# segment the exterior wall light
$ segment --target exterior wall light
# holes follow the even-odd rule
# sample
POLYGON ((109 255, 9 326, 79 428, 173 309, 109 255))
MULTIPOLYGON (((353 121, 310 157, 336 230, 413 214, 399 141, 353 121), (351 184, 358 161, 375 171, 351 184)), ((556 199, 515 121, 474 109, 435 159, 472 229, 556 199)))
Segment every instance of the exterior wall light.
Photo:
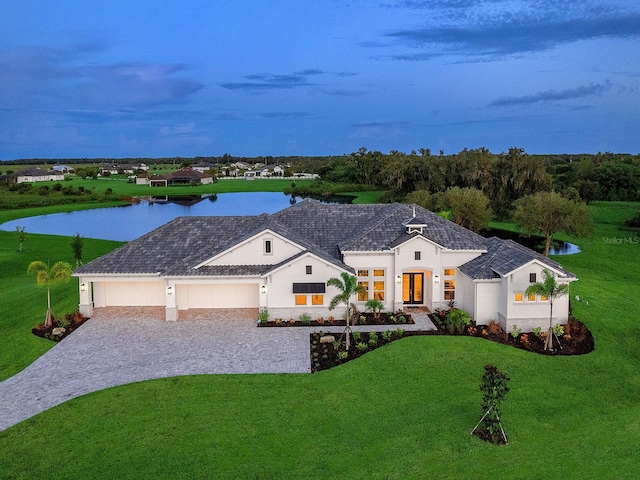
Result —
POLYGON ((267 289, 266 285, 262 285, 260 290, 262 294, 266 294, 267 290, 267 289))
POLYGON ((82 292, 86 291, 87 287, 85 283, 82 283, 80 286, 80 291, 82 291, 82 292))
POLYGON ((401 275, 397 275, 396 278, 396 282, 397 284, 401 284, 402 282, 402 277, 401 275))
POLYGON ((167 295, 172 295, 173 293, 173 288, 170 286, 168 286, 167 289, 167 295))
POLYGON ((434 283, 440 283, 440 276, 438 275, 434 275, 434 283))

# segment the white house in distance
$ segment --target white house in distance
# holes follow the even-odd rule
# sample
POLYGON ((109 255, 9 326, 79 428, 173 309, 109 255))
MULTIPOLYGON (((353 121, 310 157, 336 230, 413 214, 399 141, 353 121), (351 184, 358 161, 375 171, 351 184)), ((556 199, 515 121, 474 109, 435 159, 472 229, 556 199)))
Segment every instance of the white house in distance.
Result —
MULTIPOLYGON (((76 270, 80 288, 80 311, 90 317, 95 308, 114 306, 160 306, 165 308, 167 320, 179 320, 181 311, 207 308, 267 308, 271 317, 287 319, 305 313, 315 317, 342 316, 345 310, 328 311, 329 302, 339 291, 326 285, 327 280, 344 272, 354 275, 367 291, 354 300, 362 311, 367 299, 375 298, 383 302, 386 309, 396 311, 416 306, 431 308, 446 307, 452 300, 460 308, 468 311, 477 323, 484 324, 494 320, 507 330, 516 325, 524 331, 549 325, 549 299, 524 295, 530 283, 542 280, 543 268, 552 271, 560 284, 576 280, 575 275, 563 269, 558 263, 512 241, 483 237, 418 206, 403 204, 355 205, 328 205, 312 200, 306 200, 271 215, 228 217, 181 217, 76 270)), ((554 323, 567 323, 569 303, 566 295, 554 303, 554 323)))
POLYGON ((64 181, 65 177, 64 173, 60 173, 53 171, 46 171, 39 168, 28 168, 30 169, 23 170, 17 173, 16 178, 17 183, 35 182, 50 181, 64 181))

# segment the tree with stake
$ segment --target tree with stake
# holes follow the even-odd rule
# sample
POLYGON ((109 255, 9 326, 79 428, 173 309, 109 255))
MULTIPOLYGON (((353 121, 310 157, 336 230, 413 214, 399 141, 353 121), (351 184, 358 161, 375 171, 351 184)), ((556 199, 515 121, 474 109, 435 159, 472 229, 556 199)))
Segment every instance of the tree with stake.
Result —
POLYGON ((482 423, 484 428, 478 431, 478 436, 493 443, 499 444, 504 440, 505 445, 508 441, 500 420, 500 406, 509 390, 508 383, 510 379, 506 373, 502 372, 492 364, 487 364, 484 368, 485 371, 482 377, 480 387, 482 395, 481 408, 485 412, 482 418, 471 432, 473 434, 482 423))
POLYGON ((543 282, 537 282, 532 284, 527 288, 526 293, 528 295, 533 294, 548 298, 550 307, 550 313, 549 330, 544 347, 545 350, 553 350, 553 336, 555 335, 553 329, 553 306, 554 300, 569 293, 569 284, 559 284, 556 279, 553 273, 547 269, 543 269, 543 282))
POLYGON ((333 298, 329 305, 329 310, 333 310, 337 306, 343 302, 346 306, 346 327, 344 333, 346 336, 346 350, 348 351, 350 347, 350 333, 351 331, 349 322, 351 317, 351 298, 354 294, 363 293, 366 291, 363 286, 358 284, 357 277, 349 274, 346 272, 341 272, 341 279, 336 277, 330 278, 327 282, 327 286, 333 286, 339 289, 340 293, 333 298))
POLYGON ((83 237, 81 237, 79 233, 76 233, 73 238, 71 245, 74 257, 76 261, 76 267, 82 264, 83 237))
POLYGON ((45 319, 45 327, 50 327, 52 323, 51 301, 50 292, 51 288, 58 283, 67 282, 70 280, 72 269, 69 263, 61 261, 56 262, 50 269, 43 261, 34 261, 29 264, 27 271, 27 275, 35 275, 38 287, 47 287, 47 311, 45 319))
POLYGON ((19 252, 22 253, 23 249, 23 243, 25 239, 26 233, 26 227, 22 226, 16 226, 16 234, 19 244, 19 252))

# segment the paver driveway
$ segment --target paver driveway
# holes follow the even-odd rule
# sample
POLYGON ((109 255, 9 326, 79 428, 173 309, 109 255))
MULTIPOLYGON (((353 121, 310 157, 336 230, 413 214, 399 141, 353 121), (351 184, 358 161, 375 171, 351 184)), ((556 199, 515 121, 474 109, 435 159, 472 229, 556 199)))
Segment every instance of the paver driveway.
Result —
POLYGON ((309 328, 256 328, 257 310, 201 311, 201 317, 177 322, 164 322, 164 309, 106 309, 95 313, 93 318, 18 374, 0 383, 0 431, 72 398, 101 389, 138 381, 179 375, 229 373, 303 373, 309 371, 309 328))

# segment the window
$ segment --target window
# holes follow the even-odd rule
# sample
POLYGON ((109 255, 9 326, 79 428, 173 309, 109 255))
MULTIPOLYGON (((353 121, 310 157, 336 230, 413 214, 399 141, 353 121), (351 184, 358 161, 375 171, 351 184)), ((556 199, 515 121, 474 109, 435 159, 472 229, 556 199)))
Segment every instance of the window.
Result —
POLYGON ((529 282, 532 283, 536 283, 536 273, 530 273, 529 276, 529 282))
POLYGON ((325 284, 320 282, 316 283, 293 283, 293 293, 296 294, 309 293, 314 294, 321 293, 325 293, 325 284))
POLYGON ((415 251, 415 257, 414 257, 416 261, 422 260, 421 259, 421 252, 419 251, 415 251))
POLYGON ((268 239, 270 240, 264 240, 264 253, 267 254, 272 254, 272 240, 268 239))
POLYGON ((516 292, 514 295, 514 301, 517 302, 523 302, 523 298, 524 296, 522 292, 516 292))
POLYGON ((374 269, 374 276, 377 277, 383 277, 385 273, 384 274, 384 270, 380 269, 376 269, 375 271, 374 269))
POLYGON ((357 272, 357 276, 360 277, 368 277, 369 275, 369 271, 367 270, 358 270, 357 272))
POLYGON ((455 276, 455 268, 447 268, 445 269, 444 270, 444 276, 455 276))
POLYGON ((368 299, 368 289, 369 283, 366 281, 360 281, 359 280, 358 285, 362 287, 362 291, 358 292, 358 301, 367 301, 368 299))
POLYGON ((540 301, 546 302, 547 300, 548 302, 548 297, 543 295, 540 296, 540 301))
POLYGON ((311 295, 311 304, 314 305, 323 305, 323 295, 321 294, 313 294, 315 295, 311 295))
POLYGON ((445 280, 444 283, 444 299, 447 300, 455 300, 455 280, 445 280))
POLYGON ((311 275, 312 273, 312 265, 306 265, 306 273, 307 275, 311 275))
POLYGON ((535 302, 536 300, 536 295, 534 294, 528 294, 527 299, 527 301, 531 302, 535 302))
POLYGON ((307 296, 298 294, 299 295, 295 295, 295 305, 307 305, 307 296))
POLYGON ((374 281, 373 284, 373 298, 377 300, 384 301, 384 296, 385 282, 383 281, 374 281))

